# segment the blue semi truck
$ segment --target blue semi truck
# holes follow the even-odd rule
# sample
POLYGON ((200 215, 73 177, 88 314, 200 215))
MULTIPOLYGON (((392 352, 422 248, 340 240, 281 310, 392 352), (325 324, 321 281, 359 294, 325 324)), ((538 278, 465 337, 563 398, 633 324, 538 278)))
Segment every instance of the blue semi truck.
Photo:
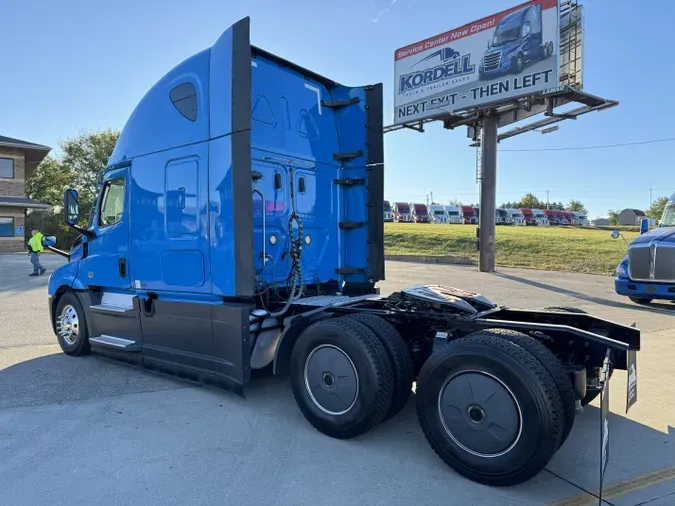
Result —
MULTIPOLYGON (((93 353, 223 387, 242 395, 259 370, 288 375, 296 403, 307 421, 327 436, 343 439, 356 437, 398 414, 407 404, 415 381, 418 419, 430 445, 447 464, 469 479, 493 485, 519 484, 540 472, 571 433, 577 407, 592 401, 609 382, 608 368, 631 369, 640 346, 640 330, 567 308, 520 310, 499 306, 479 294, 444 286, 416 286, 382 296, 376 283, 385 278, 383 235, 384 170, 382 84, 349 88, 250 44, 248 17, 229 28, 213 46, 180 63, 154 85, 136 107, 121 134, 107 167, 101 171, 98 195, 87 224, 80 217, 78 192, 68 189, 64 196, 64 220, 81 235, 64 254, 69 261, 50 276, 48 309, 55 334, 63 353, 74 356, 93 353)), ((53 236, 44 243, 57 252, 53 236)))
MULTIPOLYGON (((618 264, 615 274, 615 292, 621 295, 628 296, 631 301, 640 304, 648 304, 655 300, 664 300, 675 301, 675 194, 673 194, 665 206, 659 226, 648 232, 648 219, 641 220, 641 234, 628 245, 628 252, 624 259, 618 264)), ((618 230, 614 230, 611 236, 615 239, 622 237, 618 230)))
POLYGON ((542 9, 540 4, 533 4, 506 15, 500 21, 494 31, 492 38, 488 42, 488 47, 479 65, 479 79, 484 80, 496 78, 511 73, 520 73, 526 66, 546 58, 553 54, 554 46, 552 41, 545 41, 543 37, 542 16, 542 9))

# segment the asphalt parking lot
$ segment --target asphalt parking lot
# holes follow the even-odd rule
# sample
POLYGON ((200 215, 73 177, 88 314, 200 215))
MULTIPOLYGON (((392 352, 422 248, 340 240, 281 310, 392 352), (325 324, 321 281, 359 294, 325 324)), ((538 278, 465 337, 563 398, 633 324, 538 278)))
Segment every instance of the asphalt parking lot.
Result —
MULTIPOLYGON (((308 504, 317 505, 374 504, 567 505, 595 504, 599 470, 599 412, 596 402, 578 415, 572 434, 545 471, 527 483, 511 488, 489 488, 463 479, 443 464, 428 446, 417 423, 412 399, 402 414, 360 438, 347 441, 332 440, 315 431, 298 412, 285 378, 262 379, 248 390, 246 399, 212 388, 197 386, 91 356, 76 359, 62 354, 48 325, 46 286, 49 273, 63 261, 58 256, 43 255, 43 263, 51 269, 43 277, 28 277, 31 267, 26 255, 0 255, 0 504, 103 504, 308 504)), ((380 285, 384 294, 413 284, 443 284, 479 291, 498 303, 519 307, 574 305, 602 317, 641 327, 643 348, 638 355, 638 403, 625 415, 626 374, 619 370, 612 379, 610 428, 611 446, 605 486, 606 504, 663 506, 675 504, 675 304, 640 307, 613 293, 612 278, 505 268, 494 274, 480 274, 474 267, 425 265, 393 262, 387 264, 387 281, 380 285)))

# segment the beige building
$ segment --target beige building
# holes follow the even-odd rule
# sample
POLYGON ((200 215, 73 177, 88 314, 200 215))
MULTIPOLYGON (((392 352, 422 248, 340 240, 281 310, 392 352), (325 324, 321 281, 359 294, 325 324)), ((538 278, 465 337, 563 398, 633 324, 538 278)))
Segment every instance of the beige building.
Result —
POLYGON ((28 210, 33 209, 49 209, 48 205, 26 198, 25 191, 25 181, 50 151, 49 147, 7 137, 0 136, 0 252, 15 252, 26 251, 25 243, 26 237, 29 232, 25 230, 25 217, 28 210))

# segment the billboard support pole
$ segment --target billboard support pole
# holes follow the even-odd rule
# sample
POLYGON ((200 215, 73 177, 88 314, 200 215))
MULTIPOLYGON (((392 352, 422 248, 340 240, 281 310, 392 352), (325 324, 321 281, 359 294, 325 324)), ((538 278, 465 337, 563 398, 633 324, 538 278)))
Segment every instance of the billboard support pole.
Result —
POLYGON ((489 111, 482 120, 481 139, 481 170, 480 193, 479 234, 479 271, 484 272, 495 272, 495 224, 496 202, 496 177, 498 130, 498 117, 493 111, 489 111))

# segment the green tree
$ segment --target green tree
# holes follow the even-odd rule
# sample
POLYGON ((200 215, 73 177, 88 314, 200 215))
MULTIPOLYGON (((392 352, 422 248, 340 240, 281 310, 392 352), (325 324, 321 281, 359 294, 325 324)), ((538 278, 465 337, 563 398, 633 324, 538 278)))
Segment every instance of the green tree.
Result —
POLYGON ((61 162, 51 156, 47 156, 26 181, 25 189, 27 197, 50 205, 57 208, 62 206, 64 192, 71 183, 72 179, 72 175, 68 168, 63 166, 61 162))
POLYGON ((46 235, 56 235, 58 247, 67 248, 77 234, 68 228, 64 223, 62 214, 63 192, 69 187, 78 190, 80 201, 81 226, 87 227, 89 211, 94 200, 98 174, 107 164, 120 133, 110 129, 100 131, 88 132, 59 143, 59 148, 62 153, 60 157, 47 156, 26 181, 26 195, 30 198, 52 205, 51 211, 33 212, 27 215, 26 229, 38 228, 46 235))
POLYGON ((619 219, 619 211, 611 210, 609 210, 608 213, 609 221, 610 225, 614 225, 614 226, 618 225, 619 219))
POLYGON ((527 193, 521 200, 518 204, 518 208, 540 209, 546 207, 545 203, 541 202, 536 196, 531 193, 527 193))
POLYGON ((661 197, 655 200, 654 200, 651 206, 647 212, 648 216, 657 220, 660 220, 662 217, 664 209, 668 201, 668 197, 661 197))
POLYGON ((586 212, 587 212, 584 206, 580 201, 571 199, 566 209, 567 211, 586 212))
POLYGON ((59 145, 64 154, 61 163, 71 174, 71 187, 77 190, 79 194, 79 205, 83 226, 87 225, 89 211, 96 196, 96 184, 99 173, 107 164, 119 137, 119 132, 111 129, 88 132, 66 140, 59 145))

